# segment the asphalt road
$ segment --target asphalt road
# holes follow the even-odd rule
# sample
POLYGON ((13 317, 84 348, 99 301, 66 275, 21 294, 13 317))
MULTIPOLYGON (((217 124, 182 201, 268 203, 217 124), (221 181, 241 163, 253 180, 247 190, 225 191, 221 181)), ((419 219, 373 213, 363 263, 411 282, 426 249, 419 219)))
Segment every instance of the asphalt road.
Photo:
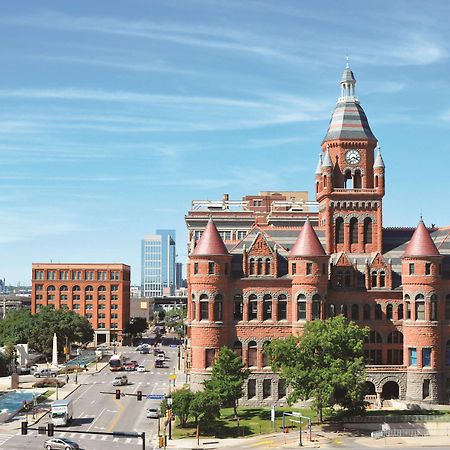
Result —
MULTIPOLYGON (((87 375, 80 375, 78 379, 80 387, 68 397, 74 399, 74 419, 68 427, 55 427, 55 437, 65 437, 74 440, 85 450, 120 449, 142 449, 142 440, 137 438, 81 434, 76 431, 115 432, 146 432, 146 448, 154 448, 150 443, 157 433, 158 419, 147 419, 146 414, 147 407, 159 407, 160 400, 147 400, 144 395, 153 394, 169 394, 169 383, 174 383, 168 379, 177 363, 177 348, 162 347, 166 354, 165 368, 154 369, 154 354, 141 355, 132 348, 122 348, 124 355, 130 359, 135 360, 146 367, 146 372, 113 372, 106 368, 97 374, 87 375), (111 385, 114 377, 121 373, 126 373, 129 383, 125 386, 116 387, 111 385), (125 394, 135 394, 140 389, 143 394, 143 400, 138 402, 136 396, 129 396, 125 394), (115 399, 115 389, 120 389, 123 395, 119 401, 115 399), (112 394, 105 394, 101 392, 109 392, 112 394)), ((18 435, 14 436, 0 434, 0 448, 17 449, 23 450, 23 448, 36 449, 42 448, 47 436, 37 435, 37 431, 30 431, 27 436, 18 435)), ((49 418, 43 418, 38 425, 47 425, 49 418)), ((185 380, 178 380, 177 385, 182 384, 185 380)))

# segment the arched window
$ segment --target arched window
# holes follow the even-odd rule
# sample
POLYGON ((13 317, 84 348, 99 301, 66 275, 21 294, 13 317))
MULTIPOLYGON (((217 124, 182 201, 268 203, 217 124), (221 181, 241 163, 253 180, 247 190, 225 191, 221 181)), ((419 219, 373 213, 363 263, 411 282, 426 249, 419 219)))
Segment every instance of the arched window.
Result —
POLYGON ((255 294, 251 294, 249 297, 248 308, 248 320, 256 320, 257 318, 257 297, 255 294))
POLYGON ((388 304, 386 308, 386 320, 393 320, 393 306, 390 304, 388 304))
POLYGON ((205 293, 200 296, 200 316, 199 320, 209 320, 209 304, 208 297, 205 293))
POLYGON ((391 331, 393 332, 389 333, 387 340, 388 344, 399 344, 403 343, 403 335, 401 332, 397 331, 391 331))
POLYGON ((257 263, 257 275, 261 275, 262 273, 263 266, 263 262, 261 258, 258 258, 257 263))
POLYGON ((297 298, 297 320, 306 320, 306 296, 303 294, 299 294, 297 298))
POLYGON ((450 320, 450 294, 446 296, 445 305, 445 320, 450 320))
POLYGON ((375 176, 375 188, 378 188, 379 182, 379 177, 377 176, 375 176))
POLYGON ((352 175, 350 170, 346 170, 344 174, 344 188, 348 189, 352 189, 353 188, 352 181, 352 175))
POLYGON ((252 258, 250 258, 249 263, 249 273, 250 275, 254 275, 255 273, 255 260, 252 258))
POLYGON ((403 304, 399 304, 398 307, 397 312, 398 320, 402 320, 404 317, 404 313, 403 304))
POLYGON ((98 291, 101 292, 102 292, 106 291, 106 287, 102 285, 98 287, 98 291))
POLYGON ((351 320, 359 320, 359 306, 357 304, 353 304, 351 307, 351 320))
POLYGON ((335 236, 336 244, 340 244, 344 243, 344 221, 342 217, 338 217, 336 220, 335 225, 335 236))
POLYGON ((341 270, 338 270, 336 273, 336 287, 341 288, 343 287, 344 280, 343 273, 341 270))
POLYGON ((336 308, 334 304, 330 304, 328 307, 328 317, 335 317, 336 315, 336 308))
POLYGON ((285 294, 280 294, 278 297, 278 301, 277 316, 278 320, 286 320, 287 318, 287 298, 285 294))
POLYGON ((380 333, 374 330, 371 330, 369 333, 368 337, 365 338, 366 343, 373 344, 380 344, 382 343, 382 339, 380 333))
POLYGON ((380 274, 380 287, 385 287, 385 282, 386 276, 384 271, 381 271, 380 274))
POLYGON ((242 358, 242 343, 240 341, 236 340, 233 345, 233 350, 236 355, 242 358))
POLYGON ((264 321, 268 320, 272 320, 272 299, 271 295, 266 294, 263 298, 263 319, 264 321))
POLYGON ((319 191, 319 182, 316 182, 316 193, 320 192, 319 191))
POLYGON ((371 287, 377 287, 377 273, 376 271, 372 271, 371 276, 371 287))
POLYGON ((51 285, 47 287, 47 291, 55 291, 55 286, 51 285))
POLYGON ((415 298, 415 311, 416 315, 415 319, 418 320, 425 320, 425 303, 423 294, 417 294, 415 298))
POLYGON ((195 296, 196 295, 192 294, 191 309, 192 312, 191 313, 192 320, 196 320, 196 309, 195 296))
POLYGON ((255 341, 250 341, 248 345, 248 366, 251 367, 256 367, 257 365, 257 345, 255 341))
POLYGON ((67 291, 68 291, 68 287, 66 285, 62 285, 60 288, 60 292, 67 291))
POLYGON ((239 321, 243 320, 243 298, 241 294, 236 294, 234 297, 234 310, 233 317, 235 321, 239 321))
POLYGON ((269 258, 268 257, 265 261, 265 273, 266 275, 270 275, 271 273, 271 262, 269 258))
POLYGON ((344 316, 345 317, 347 317, 347 306, 346 304, 342 304, 340 307, 340 314, 344 316))
POLYGON ((270 341, 266 341, 263 343, 262 356, 262 367, 268 367, 269 365, 269 356, 267 351, 267 347, 270 343, 270 341))
POLYGON ((214 321, 222 321, 223 319, 223 298, 221 294, 217 294, 214 299, 213 309, 214 317, 214 321))
POLYGON ((312 298, 312 320, 320 319, 321 313, 321 298, 318 294, 314 294, 312 298))
POLYGON ((356 170, 354 174, 353 184, 353 188, 358 189, 360 189, 362 186, 362 179, 360 170, 356 170))
POLYGON ((437 300, 437 296, 436 294, 432 294, 430 300, 431 300, 430 307, 430 320, 433 321, 437 321, 438 319, 437 309, 438 305, 437 300))
POLYGON ((94 290, 92 286, 91 285, 87 285, 89 286, 86 286, 85 291, 88 292, 92 292, 94 290))
POLYGON ((372 243, 372 219, 368 217, 364 219, 364 225, 363 229, 364 241, 365 244, 370 243, 372 243))
POLYGON ((350 219, 350 244, 354 244, 358 243, 358 222, 357 218, 354 217, 350 219))
POLYGON ((371 320, 371 308, 369 304, 364 304, 363 309, 363 320, 367 321, 371 320))
POLYGON ((79 285, 75 285, 74 287, 73 285, 72 291, 75 292, 80 291, 81 289, 79 285))
POLYGON ((380 304, 376 304, 375 307, 375 320, 381 320, 382 318, 382 309, 380 304))

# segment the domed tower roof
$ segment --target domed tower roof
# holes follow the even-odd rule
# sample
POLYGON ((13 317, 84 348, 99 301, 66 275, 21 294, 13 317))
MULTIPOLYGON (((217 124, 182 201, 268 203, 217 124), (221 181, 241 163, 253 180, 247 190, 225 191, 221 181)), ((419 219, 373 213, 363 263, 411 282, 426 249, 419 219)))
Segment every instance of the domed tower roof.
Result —
POLYGON ((192 253, 192 255, 198 256, 217 255, 229 255, 228 251, 212 219, 210 218, 206 227, 202 235, 192 253))
POLYGON ((421 219, 411 239, 407 245, 404 254, 403 252, 403 257, 412 257, 419 256, 417 257, 434 256, 441 256, 429 233, 423 221, 421 219))
POLYGON ((296 241, 289 254, 290 257, 294 256, 298 256, 302 257, 306 256, 327 256, 309 220, 307 220, 298 236, 296 241))
POLYGON ((359 103, 359 101, 355 95, 355 88, 356 80, 347 62, 347 64, 340 82, 341 90, 341 94, 331 118, 326 135, 323 142, 340 139, 345 139, 368 140, 377 141, 371 130, 365 113, 359 103))

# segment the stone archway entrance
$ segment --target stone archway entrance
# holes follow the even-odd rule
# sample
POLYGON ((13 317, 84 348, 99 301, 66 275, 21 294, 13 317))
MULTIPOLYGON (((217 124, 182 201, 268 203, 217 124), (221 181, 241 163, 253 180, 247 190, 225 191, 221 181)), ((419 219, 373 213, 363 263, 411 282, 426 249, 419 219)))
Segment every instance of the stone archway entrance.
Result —
POLYGON ((374 383, 370 381, 366 381, 364 387, 364 395, 376 396, 376 390, 375 385, 374 383))
POLYGON ((381 395, 383 400, 387 400, 398 399, 399 397, 399 386, 397 382, 393 381, 387 381, 383 386, 381 395))

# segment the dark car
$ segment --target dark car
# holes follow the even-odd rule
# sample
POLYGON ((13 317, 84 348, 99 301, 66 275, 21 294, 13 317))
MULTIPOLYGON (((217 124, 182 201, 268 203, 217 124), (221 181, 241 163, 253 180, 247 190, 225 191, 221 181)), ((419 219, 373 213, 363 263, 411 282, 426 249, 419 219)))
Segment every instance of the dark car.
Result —
POLYGON ((164 361, 162 360, 155 360, 155 364, 154 367, 157 368, 163 368, 164 366, 164 361))

